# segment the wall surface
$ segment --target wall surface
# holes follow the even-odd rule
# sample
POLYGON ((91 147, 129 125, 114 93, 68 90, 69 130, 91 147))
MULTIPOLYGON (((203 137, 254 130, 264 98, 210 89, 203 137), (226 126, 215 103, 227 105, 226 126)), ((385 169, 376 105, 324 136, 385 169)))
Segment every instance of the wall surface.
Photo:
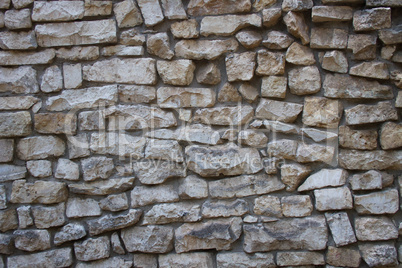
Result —
POLYGON ((0 267, 198 267, 273 267, 277 266, 376 267, 398 267, 402 261, 400 194, 402 162, 402 0, 182 0, 63 1, 0 0, 0 267))

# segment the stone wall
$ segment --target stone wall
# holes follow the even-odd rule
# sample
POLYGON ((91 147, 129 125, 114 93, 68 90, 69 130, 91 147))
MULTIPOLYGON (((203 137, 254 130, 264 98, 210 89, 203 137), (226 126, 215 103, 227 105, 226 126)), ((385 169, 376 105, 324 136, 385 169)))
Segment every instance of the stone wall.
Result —
POLYGON ((402 68, 402 0, 182 0, 63 1, 0 0, 0 267, 273 267, 277 266, 396 267, 402 263, 400 196, 402 160, 402 68))

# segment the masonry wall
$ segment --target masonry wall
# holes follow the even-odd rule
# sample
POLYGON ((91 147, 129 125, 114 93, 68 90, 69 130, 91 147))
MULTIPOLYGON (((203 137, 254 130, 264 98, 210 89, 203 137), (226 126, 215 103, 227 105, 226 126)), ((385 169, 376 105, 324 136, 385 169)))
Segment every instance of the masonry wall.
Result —
POLYGON ((402 160, 402 69, 402 0, 186 0, 62 1, 0 0, 0 267, 274 267, 278 266, 375 267, 398 267, 402 261, 400 195, 402 160))

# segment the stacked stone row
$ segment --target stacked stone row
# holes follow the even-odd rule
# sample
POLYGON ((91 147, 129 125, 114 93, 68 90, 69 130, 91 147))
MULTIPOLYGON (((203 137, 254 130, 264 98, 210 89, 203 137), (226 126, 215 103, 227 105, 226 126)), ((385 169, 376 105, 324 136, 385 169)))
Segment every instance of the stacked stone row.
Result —
POLYGON ((402 159, 402 69, 402 20, 402 1, 396 0, 212 0, 35 1, 31 0, 0 0, 0 267, 265 267, 288 266, 365 267, 397 267, 402 261, 400 198, 402 159))

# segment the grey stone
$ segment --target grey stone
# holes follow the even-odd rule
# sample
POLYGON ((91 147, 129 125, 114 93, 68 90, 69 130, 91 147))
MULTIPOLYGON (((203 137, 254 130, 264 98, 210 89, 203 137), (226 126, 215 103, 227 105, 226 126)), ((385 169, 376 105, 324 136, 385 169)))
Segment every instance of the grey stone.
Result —
POLYGON ((131 192, 131 207, 135 208, 152 204, 161 203, 174 202, 179 201, 179 195, 171 185, 161 185, 159 186, 136 186, 131 192))
POLYGON ((344 149, 340 150, 339 157, 339 165, 345 169, 358 170, 365 170, 376 169, 381 170, 389 168, 390 169, 399 169, 401 166, 400 162, 402 156, 400 151, 384 151, 380 150, 368 151, 348 150, 344 149))
POLYGON ((269 217, 276 218, 274 219, 279 218, 283 216, 282 211, 280 200, 280 198, 276 196, 266 195, 258 197, 254 201, 254 208, 253 210, 255 214, 259 215, 263 215, 269 217))
MULTIPOLYGON (((309 33, 309 29, 305 21, 304 17, 301 13, 297 12, 289 11, 283 18, 283 20, 286 25, 288 32, 297 38, 301 38, 300 39, 303 45, 309 44, 310 40, 309 33)), ((297 3, 297 0, 293 2, 297 3)))
POLYGON ((401 136, 402 134, 402 125, 391 122, 386 122, 382 127, 380 133, 380 139, 381 147, 384 149, 392 149, 397 148, 402 146, 401 136))
POLYGON ((164 224, 176 222, 195 222, 201 220, 200 211, 200 205, 190 203, 186 202, 182 202, 178 203, 164 204, 159 204, 155 205, 149 210, 145 213, 143 218, 142 225, 157 224, 164 224))
POLYGON ((119 211, 129 209, 128 200, 126 193, 122 193, 120 194, 110 195, 100 201, 100 206, 102 210, 115 211, 119 211))
POLYGON ((89 195, 105 195, 122 192, 132 188, 134 180, 134 177, 125 177, 123 178, 112 179, 104 180, 100 180, 92 182, 72 184, 68 185, 70 191, 74 193, 89 195))
POLYGON ((161 3, 164 11, 164 15, 169 19, 187 19, 187 15, 182 2, 178 0, 161 0, 161 3))
POLYGON ((397 266, 398 264, 397 256, 397 252, 395 247, 393 243, 381 243, 371 244, 367 243, 359 245, 359 249, 362 255, 363 260, 367 263, 369 267, 376 267, 397 266))
MULTIPOLYGON (((92 133, 91 138, 90 148, 92 152, 99 154, 106 154, 117 155, 123 157, 130 157, 135 160, 144 156, 144 148, 146 143, 146 139, 142 137, 134 136, 128 134, 112 132, 104 132, 102 133, 92 133)), ((107 164, 108 167, 107 170, 109 174, 113 168, 111 164, 107 164)), ((89 172, 92 173, 95 172, 90 168, 89 172)), ((86 175, 84 170, 84 179, 86 179, 86 175)), ((88 179, 92 176, 89 174, 88 179)), ((86 159, 81 161, 87 161, 86 159)))
POLYGON ((306 67, 298 67, 291 69, 288 73, 288 82, 291 93, 297 95, 303 95, 317 93, 321 88, 321 78, 319 70, 316 66, 308 66, 306 67))
POLYGON ((91 261, 110 257, 110 242, 108 236, 104 236, 96 238, 89 238, 81 242, 74 242, 74 249, 75 255, 78 260, 85 261, 91 261))
POLYGON ((294 140, 284 139, 280 139, 272 141, 268 144, 267 148, 267 152, 269 156, 271 156, 284 159, 295 160, 298 144, 298 142, 294 140))
POLYGON ((29 206, 21 206, 17 208, 18 220, 18 222, 20 229, 24 229, 28 227, 29 226, 33 225, 33 219, 31 215, 31 207, 29 206))
POLYGON ((351 67, 349 71, 349 74, 357 76, 372 78, 377 79, 389 79, 390 75, 389 74, 388 65, 385 63, 376 61, 373 61, 369 62, 364 62, 351 67))
POLYGON ((272 120, 278 120, 287 123, 291 123, 295 121, 303 109, 303 105, 295 103, 290 102, 286 102, 271 100, 262 98, 259 104, 256 109, 256 117, 258 118, 272 120))
POLYGON ((145 150, 145 158, 152 159, 170 160, 172 161, 179 162, 183 162, 184 158, 183 157, 182 148, 178 142, 174 140, 164 140, 150 139, 147 143, 145 150))
POLYGON ((53 66, 47 68, 45 71, 44 75, 42 76, 41 87, 41 91, 47 93, 59 91, 63 88, 63 79, 62 74, 60 69, 57 65, 53 65, 53 66))
POLYGON ((336 132, 330 131, 324 131, 313 128, 302 128, 301 131, 303 134, 304 135, 310 138, 316 142, 321 142, 326 140, 328 141, 332 141, 338 138, 338 134, 336 132))
POLYGON ((292 196, 286 196, 281 198, 281 204, 282 212, 284 217, 303 217, 310 216, 313 210, 313 207, 310 196, 306 195, 296 195, 292 196))
POLYGON ((61 249, 56 249, 38 253, 21 255, 17 256, 13 256, 8 258, 8 268, 24 268, 45 266, 46 267, 67 267, 73 264, 72 252, 71 248, 59 248, 61 249))
POLYGON ((329 188, 317 190, 314 190, 315 201, 315 206, 318 211, 338 210, 349 209, 353 209, 353 204, 352 195, 348 187, 339 187, 337 188, 329 188))
POLYGON ((324 265, 325 263, 324 256, 322 253, 314 252, 280 252, 278 253, 277 254, 277 264, 280 266, 295 266, 312 265, 316 266, 317 265, 324 265))
POLYGON ((17 214, 15 209, 8 209, 6 210, 0 210, 0 231, 2 232, 6 232, 10 230, 13 230, 18 228, 18 223, 17 214))
POLYGON ((31 14, 30 9, 22 9, 20 10, 9 10, 5 12, 4 22, 6 27, 9 29, 14 30, 23 29, 32 27, 31 14))
POLYGON ((353 59, 360 60, 371 60, 375 59, 376 55, 376 49, 377 37, 376 35, 360 34, 357 34, 353 35, 349 35, 347 48, 353 51, 353 59))
POLYGON ((287 83, 287 77, 279 76, 268 76, 262 78, 261 91, 261 96, 264 97, 268 97, 279 98, 283 99, 286 97, 287 83))
POLYGON ((88 136, 86 133, 82 133, 75 136, 68 136, 67 142, 68 148, 68 154, 70 159, 72 159, 89 156, 90 154, 88 138, 88 136))
POLYGON ((248 30, 244 30, 239 32, 235 35, 236 38, 245 48, 250 49, 254 48, 259 46, 262 41, 262 37, 260 33, 256 31, 248 30))
POLYGON ((2 113, 0 116, 0 137, 11 137, 26 136, 32 133, 32 122, 30 113, 26 111, 20 111, 22 112, 6 113, 2 113))
POLYGON ((360 104, 348 109, 345 109, 345 113, 346 123, 349 125, 353 125, 382 122, 390 120, 398 120, 397 112, 390 102, 379 102, 374 105, 366 105, 360 104))
POLYGON ((13 236, 11 235, 4 234, 0 234, 0 253, 3 254, 9 255, 13 253, 14 249, 14 245, 13 236))
POLYGON ((285 54, 280 52, 272 52, 264 50, 260 50, 257 54, 257 67, 256 71, 255 71, 257 75, 283 75, 285 70, 285 54))
POLYGON ((374 241, 383 240, 398 239, 398 231, 393 222, 389 218, 383 217, 360 217, 355 219, 355 227, 357 239, 361 241, 374 241))
POLYGON ((353 16, 353 8, 348 6, 316 6, 312 7, 312 21, 315 22, 331 22, 348 21, 352 20, 353 16))
POLYGON ((263 17, 263 25, 266 27, 270 27, 276 25, 281 17, 282 13, 282 9, 280 8, 269 8, 267 9, 263 9, 262 13, 263 17))
POLYGON ((206 36, 212 35, 223 36, 230 36, 239 30, 245 28, 249 26, 261 27, 262 22, 261 17, 256 14, 250 14, 246 15, 236 15, 214 16, 208 16, 204 17, 201 21, 201 25, 200 29, 201 35, 206 36))
POLYGON ((375 192, 363 195, 354 195, 354 199, 355 207, 356 211, 360 214, 378 214, 376 215, 385 214, 393 214, 399 210, 398 203, 399 205, 399 197, 397 189, 391 189, 389 190, 384 190, 379 192, 375 192))
POLYGON ((86 17, 91 16, 95 16, 110 15, 112 12, 112 1, 97 1, 85 0, 84 9, 85 7, 84 16, 86 17))
POLYGON ((33 31, 29 31, 25 32, 1 32, 0 35, 0 48, 7 50, 11 49, 16 50, 24 50, 35 49, 37 46, 35 34, 33 31))
POLYGON ((6 190, 4 185, 0 185, 0 209, 6 209, 7 207, 7 199, 6 190))
POLYGON ((186 177, 186 169, 183 164, 162 160, 155 161, 155 160, 146 160, 136 161, 138 162, 133 163, 133 169, 135 174, 141 182, 143 184, 152 185, 156 184, 160 184, 164 182, 169 178, 176 177, 186 177))
POLYGON ((298 189, 298 191, 306 191, 316 189, 324 188, 329 186, 333 187, 337 186, 341 186, 345 184, 348 176, 348 174, 345 170, 341 169, 337 168, 339 169, 322 169, 319 171, 309 176, 304 182, 298 189))
POLYGON ((250 0, 242 0, 234 2, 227 0, 221 1, 223 0, 214 0, 207 2, 200 0, 191 0, 187 7, 187 11, 191 16, 214 15, 227 14, 233 13, 246 12, 251 10, 251 4, 250 0))
POLYGON ((50 235, 48 231, 46 230, 17 230, 12 234, 14 235, 15 243, 15 247, 24 251, 29 251, 29 252, 49 249, 51 247, 50 244, 50 235))
POLYGON ((346 248, 338 248, 330 246, 329 245, 328 250, 326 256, 328 264, 339 267, 346 267, 344 266, 353 267, 360 267, 361 257, 359 251, 357 250, 346 248))
POLYGON ((37 228, 42 229, 47 229, 47 228, 60 226, 64 224, 66 220, 64 215, 65 211, 65 206, 64 202, 54 206, 42 207, 32 207, 32 212, 35 224, 37 228))
POLYGON ((221 40, 183 40, 178 42, 175 46, 175 52, 177 57, 196 60, 200 60, 204 59, 209 60, 213 60, 217 58, 223 54, 229 52, 233 52, 237 50, 239 45, 237 41, 233 39, 221 40))
POLYGON ((210 107, 214 106, 215 102, 216 94, 212 89, 206 88, 194 88, 172 87, 160 87, 157 92, 157 97, 158 103, 161 108, 170 108, 193 107, 210 107))
POLYGON ((155 99, 156 97, 156 90, 155 88, 150 86, 124 85, 119 85, 118 90, 119 99, 121 102, 132 103, 148 103, 155 99))
POLYGON ((212 253, 206 252, 198 252, 196 253, 190 253, 174 254, 160 255, 158 259, 159 261, 159 267, 161 268, 178 267, 176 268, 193 267, 199 267, 208 268, 213 267, 214 259, 212 253))
POLYGON ((291 11, 305 11, 311 9, 313 6, 314 5, 312 0, 304 0, 300 1, 292 0, 284 0, 282 3, 282 10, 286 12, 291 11))
POLYGON ((226 70, 229 82, 238 81, 248 81, 252 79, 254 74, 254 71, 256 67, 255 62, 255 52, 245 52, 238 54, 230 54, 226 57, 225 61, 226 65, 226 70))
POLYGON ((346 212, 337 212, 335 213, 325 213, 325 216, 327 220, 327 222, 332 234, 332 236, 337 247, 338 247, 357 242, 354 231, 349 220, 348 216, 346 212))
POLYGON ((39 102, 39 99, 31 96, 20 96, 16 97, 0 97, 0 109, 3 110, 27 110, 29 109, 37 103, 39 102))
MULTIPOLYGON (((87 46, 83 47, 77 46, 73 46, 75 47, 68 48, 62 47, 64 48, 59 48, 56 52, 56 57, 61 59, 74 61, 85 60, 96 60, 99 56, 99 48, 95 46, 87 46)), ((101 1, 97 1, 95 2, 99 2, 101 1)))
POLYGON ((180 198, 185 199, 199 199, 206 198, 208 195, 208 186, 207 182, 203 179, 202 179, 195 175, 191 175, 180 180, 179 190, 179 194, 180 198))
MULTIPOLYGON (((333 72, 342 73, 347 73, 348 71, 348 62, 346 57, 344 53, 340 51, 336 50, 332 50, 334 51, 328 51, 323 55, 322 60, 320 60, 322 68, 329 71, 333 72)), ((326 92, 326 90, 324 94, 328 94, 326 92)))
POLYGON ((82 83, 82 67, 80 63, 76 64, 63 64, 63 68, 64 86, 66 88, 72 89, 81 87, 82 83))
POLYGON ((353 26, 355 31, 364 31, 377 30, 391 27, 391 8, 387 7, 388 8, 376 8, 361 10, 354 12, 353 19, 353 26))
POLYGON ((32 20, 35 21, 45 22, 50 21, 69 21, 73 20, 82 19, 84 15, 84 1, 67 2, 63 1, 53 2, 39 1, 35 1, 34 6, 32 12, 32 20))
POLYGON ((54 241, 55 245, 60 245, 66 242, 71 241, 77 240, 85 236, 86 232, 84 226, 79 224, 74 223, 70 223, 62 227, 54 236, 54 241))
POLYGON ((311 29, 311 42, 310 47, 316 49, 344 49, 347 47, 348 37, 348 33, 345 29, 330 28, 316 27, 311 29))
POLYGON ((0 92, 9 92, 18 94, 25 93, 37 93, 39 90, 39 85, 36 77, 37 73, 32 67, 24 66, 23 67, 13 68, 0 68, 0 92))
POLYGON ((135 1, 131 0, 126 0, 121 2, 113 4, 113 9, 116 19, 118 27, 121 28, 133 27, 138 25, 142 25, 143 21, 141 14, 137 6, 135 1))
POLYGON ((55 178, 69 180, 78 180, 80 175, 79 167, 78 164, 70 160, 59 158, 55 174, 55 178))
POLYGON ((249 212, 248 204, 245 200, 241 199, 237 199, 239 200, 231 201, 207 201, 203 203, 202 208, 202 217, 205 218, 230 217, 235 216, 242 216, 247 213, 249 212))
POLYGON ((132 252, 137 251, 147 253, 167 253, 173 249, 173 245, 174 231, 172 227, 152 225, 144 227, 136 227, 136 226, 124 229, 121 232, 121 237, 126 247, 127 251, 132 252))
POLYGON ((93 236, 100 234, 105 232, 112 231, 128 227, 133 225, 138 222, 142 214, 142 210, 130 209, 126 214, 112 215, 110 214, 94 220, 86 221, 89 229, 89 234, 93 236))
POLYGON ((204 65, 203 65, 197 69, 196 75, 196 79, 198 83, 202 84, 213 85, 219 84, 221 80, 221 73, 216 64, 215 64, 211 62, 204 65))
POLYGON ((394 27, 394 28, 379 30, 379 37, 384 44, 388 45, 402 43, 402 28, 398 27, 394 27))
POLYGON ((117 232, 114 232, 111 237, 111 243, 113 251, 118 254, 123 255, 126 253, 126 252, 120 240, 119 235, 117 232))
POLYGON ((176 22, 172 24, 170 30, 174 37, 178 39, 180 38, 184 39, 199 38, 198 23, 195 19, 190 19, 188 20, 187 20, 176 22))
POLYGON ((176 85, 183 86, 190 85, 193 80, 195 65, 191 60, 177 60, 173 61, 157 61, 157 68, 158 72, 162 79, 165 84, 176 85))
POLYGON ((290 192, 296 190, 296 189, 302 181, 305 178, 311 173, 311 169, 309 167, 298 164, 294 163, 296 164, 285 164, 281 165, 281 179, 284 184, 286 184, 286 191, 290 192))
POLYGON ((158 256, 153 254, 146 254, 136 253, 138 254, 133 254, 134 267, 137 266, 141 267, 158 268, 158 256))
POLYGON ((217 263, 217 267, 221 268, 242 267, 257 268, 261 267, 262 268, 271 268, 276 266, 274 259, 274 255, 271 253, 262 253, 248 254, 241 252, 221 252, 217 254, 216 259, 217 263))
POLYGON ((111 267, 128 268, 132 267, 133 263, 132 261, 128 261, 122 258, 116 257, 111 257, 111 258, 84 263, 79 263, 75 266, 78 268, 107 268, 111 267))
POLYGON ((53 204, 62 202, 67 200, 68 194, 67 188, 65 184, 60 182, 46 181, 36 181, 33 183, 27 183, 26 180, 15 180, 12 185, 12 191, 10 201, 12 203, 30 203, 53 204))
POLYGON ((166 32, 163 32, 154 34, 148 36, 147 43, 147 52, 160 58, 169 60, 173 58, 174 54, 174 53, 170 48, 170 47, 169 37, 166 32))
MULTIPOLYGON (((34 1, 32 0, 16 0, 12 1, 14 8, 19 9, 23 8, 29 5, 34 1)), ((9 0, 8 3, 10 2, 9 0)))
POLYGON ((101 210, 99 204, 99 202, 93 199, 87 198, 86 199, 82 198, 74 197, 72 197, 68 199, 67 204, 66 214, 68 218, 77 218, 91 216, 100 216, 101 214, 101 210))
POLYGON ((247 105, 231 107, 223 107, 209 108, 196 110, 193 118, 194 122, 200 122, 205 124, 220 125, 242 125, 249 121, 253 115, 254 111, 251 106, 247 105))
POLYGON ((1 164, 0 167, 0 181, 2 182, 11 181, 19 179, 25 178, 27 172, 27 168, 24 166, 20 166, 5 164, 1 164))
POLYGON ((149 27, 153 26, 163 21, 164 20, 164 16, 158 0, 137 0, 137 2, 141 10, 141 12, 144 18, 145 26, 149 27))
POLYGON ((402 6, 402 5, 399 1, 393 0, 368 0, 366 4, 366 5, 370 7, 375 6, 383 6, 398 7, 402 6))
POLYGON ((95 180, 99 178, 104 179, 106 179, 110 177, 114 169, 113 159, 101 156, 99 157, 93 157, 81 160, 81 164, 83 172, 83 177, 85 181, 91 181, 95 180))
POLYGON ((283 123, 279 121, 274 121, 264 120, 263 123, 265 127, 269 130, 273 132, 289 134, 299 134, 300 132, 299 128, 296 125, 283 123))

